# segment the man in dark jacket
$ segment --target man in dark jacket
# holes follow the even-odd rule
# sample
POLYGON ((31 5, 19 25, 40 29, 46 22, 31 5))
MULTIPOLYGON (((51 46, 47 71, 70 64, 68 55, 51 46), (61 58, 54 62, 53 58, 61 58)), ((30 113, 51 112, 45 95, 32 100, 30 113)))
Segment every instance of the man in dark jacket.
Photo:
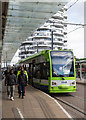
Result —
POLYGON ((14 73, 13 69, 11 69, 5 80, 5 83, 8 88, 7 94, 8 92, 8 97, 13 101, 14 100, 13 96, 14 98, 14 93, 16 82, 17 84, 17 79, 14 73))
POLYGON ((21 72, 18 77, 19 90, 19 99, 21 96, 21 90, 22 92, 22 100, 24 97, 24 91, 25 87, 27 84, 27 77, 25 73, 24 75, 24 69, 21 69, 21 72))

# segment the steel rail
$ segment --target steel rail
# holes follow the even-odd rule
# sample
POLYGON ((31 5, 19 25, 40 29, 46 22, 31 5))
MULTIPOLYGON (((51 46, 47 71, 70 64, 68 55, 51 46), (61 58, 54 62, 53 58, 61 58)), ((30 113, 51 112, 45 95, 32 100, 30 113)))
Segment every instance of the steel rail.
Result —
POLYGON ((58 98, 54 96, 52 96, 52 97, 61 102, 72 108, 77 111, 83 114, 84 115, 86 115, 86 113, 84 111, 77 107, 72 104, 69 103, 65 101, 60 98, 58 98))

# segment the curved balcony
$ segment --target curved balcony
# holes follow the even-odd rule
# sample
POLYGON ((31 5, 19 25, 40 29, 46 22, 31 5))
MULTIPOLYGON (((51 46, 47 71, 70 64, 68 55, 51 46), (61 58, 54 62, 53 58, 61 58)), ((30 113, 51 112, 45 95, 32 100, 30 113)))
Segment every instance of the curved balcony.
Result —
POLYGON ((52 33, 55 35, 59 36, 63 36, 65 34, 63 33, 58 30, 58 31, 52 33))
POLYGON ((65 28, 64 31, 64 35, 67 35, 67 28, 65 28))
POLYGON ((60 47, 62 48, 64 46, 58 45, 54 45, 52 46, 56 48, 57 46, 57 48, 60 47))
POLYGON ((56 45, 63 46, 64 43, 53 42, 53 45, 56 45))
POLYGON ((35 41, 30 40, 32 41, 27 40, 27 41, 22 42, 22 44, 29 43, 33 43, 35 41))
POLYGON ((60 23, 55 23, 52 25, 58 28, 63 28, 64 25, 60 23))
POLYGON ((26 58, 21 57, 21 60, 24 60, 26 58))
POLYGON ((44 48, 46 49, 42 48, 44 49, 38 49, 38 52, 40 52, 44 50, 50 50, 52 48, 44 48))
POLYGON ((34 52, 34 49, 25 49, 27 50, 22 50, 18 53, 20 54, 27 53, 29 51, 34 52))
POLYGON ((50 47, 52 45, 48 44, 41 44, 43 45, 40 44, 37 46, 42 47, 50 47))
POLYGON ((19 57, 22 57, 26 55, 27 54, 20 54, 19 57))
POLYGON ((49 38, 45 37, 47 38, 38 38, 33 40, 37 42, 34 43, 39 42, 50 41, 51 41, 51 37, 49 38))
POLYGON ((45 33, 45 35, 50 33, 50 30, 46 31, 37 31, 33 34, 38 35, 44 35, 45 33))
POLYGON ((64 18, 67 19, 67 14, 64 14, 64 18))
POLYGON ((39 39, 43 38, 41 39, 46 38, 51 38, 51 35, 44 36, 46 35, 42 36, 38 36, 38 35, 33 38, 35 39, 39 39))
POLYGON ((25 56, 28 57, 34 55, 34 52, 33 54, 29 53, 25 56))
POLYGON ((33 36, 31 36, 26 39, 30 41, 31 40, 32 42, 33 36))
POLYGON ((35 42, 33 41, 25 41, 21 43, 21 46, 30 45, 31 45, 35 42))
POLYGON ((63 15, 60 14, 62 13, 58 13, 54 15, 53 14, 52 18, 57 19, 61 19, 62 20, 63 19, 63 15))
POLYGON ((44 44, 38 44, 38 46, 36 45, 34 45, 34 48, 41 47, 39 48, 44 47, 50 47, 52 45, 46 44, 48 45, 44 44))
POLYGON ((34 46, 32 45, 26 45, 22 46, 18 49, 20 49, 20 51, 28 50, 28 47, 30 49, 34 46))
POLYGON ((38 27, 37 31, 49 31, 50 29, 50 27, 46 26, 48 27, 43 27, 43 26, 39 28, 38 27))
POLYGON ((20 46, 19 48, 20 50, 24 49, 24 46, 20 46))
POLYGON ((54 39, 53 43, 57 43, 62 44, 65 42, 61 41, 55 41, 54 39))
POLYGON ((62 39, 63 41, 64 37, 65 36, 55 36, 54 34, 54 39, 59 41, 59 39, 62 39))
POLYGON ((25 49, 23 49, 19 52, 22 53, 20 52, 25 52, 25 49))

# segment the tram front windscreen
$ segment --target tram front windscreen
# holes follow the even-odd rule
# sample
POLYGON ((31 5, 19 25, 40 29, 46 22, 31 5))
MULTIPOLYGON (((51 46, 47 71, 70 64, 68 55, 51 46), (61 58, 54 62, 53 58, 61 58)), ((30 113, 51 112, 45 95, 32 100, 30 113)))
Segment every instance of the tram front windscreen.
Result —
POLYGON ((69 51, 51 51, 50 56, 51 54, 51 58, 52 70, 52 77, 74 77, 74 65, 73 52, 69 51))

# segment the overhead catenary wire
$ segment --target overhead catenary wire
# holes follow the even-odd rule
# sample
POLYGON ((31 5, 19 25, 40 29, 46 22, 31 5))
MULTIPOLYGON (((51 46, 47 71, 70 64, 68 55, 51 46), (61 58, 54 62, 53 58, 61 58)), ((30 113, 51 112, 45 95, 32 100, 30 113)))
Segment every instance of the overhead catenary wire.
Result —
POLYGON ((53 23, 53 26, 55 22, 56 23, 65 25, 69 25, 82 26, 86 26, 86 24, 79 23, 75 23, 65 22, 67 23, 61 22, 56 22, 51 20, 47 20, 53 23))
POLYGON ((72 4, 66 9, 68 10, 76 4, 79 0, 77 0, 72 4))
POLYGON ((76 28, 73 30, 67 33, 67 34, 71 34, 70 33, 75 31, 81 28, 85 28, 82 26, 77 28, 76 28))
MULTIPOLYGON (((84 28, 86 25, 86 24, 79 24, 71 23, 67 23, 68 25, 72 25, 81 26, 77 28, 76 28, 73 30, 67 33, 67 34, 71 34, 70 33, 82 28, 84 28)), ((76 0, 73 4, 68 7, 67 10, 68 10, 76 4, 79 0, 76 0)))

